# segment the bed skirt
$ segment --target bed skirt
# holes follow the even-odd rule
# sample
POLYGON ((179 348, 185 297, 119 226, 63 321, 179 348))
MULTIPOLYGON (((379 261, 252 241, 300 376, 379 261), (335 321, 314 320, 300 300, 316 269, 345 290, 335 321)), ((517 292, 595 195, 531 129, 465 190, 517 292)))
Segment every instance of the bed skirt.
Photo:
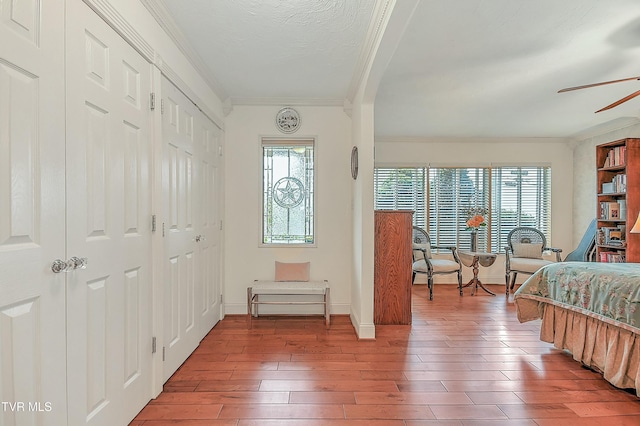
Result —
POLYGON ((636 394, 640 397, 640 334, 630 331, 571 310, 545 303, 540 336, 541 340, 553 344, 556 348, 569 351, 575 360, 590 368, 601 372, 606 380, 618 388, 636 390, 636 394))

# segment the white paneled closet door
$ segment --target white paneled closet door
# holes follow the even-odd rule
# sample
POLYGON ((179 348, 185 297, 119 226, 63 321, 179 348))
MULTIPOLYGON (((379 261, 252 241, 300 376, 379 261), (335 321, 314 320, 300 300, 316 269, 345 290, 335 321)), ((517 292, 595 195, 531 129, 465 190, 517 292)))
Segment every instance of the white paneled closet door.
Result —
POLYGON ((161 89, 163 106, 162 123, 162 138, 163 162, 162 169, 163 215, 164 257, 163 261, 164 279, 163 349, 164 359, 163 377, 165 382, 194 350, 201 339, 201 331, 198 325, 199 314, 197 310, 203 295, 200 287, 201 279, 199 244, 202 238, 198 228, 200 208, 202 204, 197 188, 200 181, 198 173, 198 162, 201 152, 201 144, 196 142, 196 116, 199 112, 190 100, 163 76, 161 89))
POLYGON ((200 183, 198 187, 198 197, 202 200, 199 231, 199 249, 200 253, 202 277, 200 285, 202 297, 199 301, 199 317, 200 337, 203 338, 220 319, 221 299, 221 261, 220 257, 221 251, 221 189, 220 168, 221 130, 210 120, 201 113, 198 121, 199 125, 199 136, 198 141, 201 145, 200 154, 200 183))
POLYGON ((65 331, 65 273, 53 273, 52 264, 55 259, 65 260, 65 204, 64 169, 65 165, 64 90, 64 2, 60 0, 32 1, 0 1, 0 401, 12 404, 0 407, 0 425, 34 425, 55 426, 67 424, 66 408, 65 331))
POLYGON ((151 398, 152 368, 151 207, 151 170, 152 136, 149 100, 151 88, 151 65, 81 1, 67 1, 66 40, 67 124, 67 251, 70 255, 88 259, 88 266, 68 275, 67 294, 67 349, 69 423, 75 425, 125 425, 151 398))

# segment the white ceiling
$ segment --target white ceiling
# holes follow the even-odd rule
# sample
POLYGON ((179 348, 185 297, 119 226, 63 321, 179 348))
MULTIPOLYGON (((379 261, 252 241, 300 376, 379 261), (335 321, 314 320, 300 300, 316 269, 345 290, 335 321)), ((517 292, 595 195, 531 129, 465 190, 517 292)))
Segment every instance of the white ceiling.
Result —
MULTIPOLYGON (((573 137, 590 129, 611 128, 639 118, 640 97, 607 111, 594 114, 596 110, 640 89, 640 81, 633 81, 559 94, 561 88, 640 75, 640 1, 630 0, 421 0, 381 81, 375 104, 376 138, 479 137, 573 137)), ((340 104, 352 95, 366 53, 370 22, 374 16, 375 0, 144 0, 166 8, 179 32, 198 55, 222 99, 232 104, 288 102, 294 104, 340 104)))

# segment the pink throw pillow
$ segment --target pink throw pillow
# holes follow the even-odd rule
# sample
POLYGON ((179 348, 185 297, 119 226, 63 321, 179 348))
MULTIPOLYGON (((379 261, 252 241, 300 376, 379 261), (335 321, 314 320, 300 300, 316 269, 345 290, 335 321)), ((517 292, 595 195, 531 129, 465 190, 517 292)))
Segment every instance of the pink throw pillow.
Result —
POLYGON ((310 262, 300 263, 287 263, 275 261, 275 281, 309 281, 310 262))

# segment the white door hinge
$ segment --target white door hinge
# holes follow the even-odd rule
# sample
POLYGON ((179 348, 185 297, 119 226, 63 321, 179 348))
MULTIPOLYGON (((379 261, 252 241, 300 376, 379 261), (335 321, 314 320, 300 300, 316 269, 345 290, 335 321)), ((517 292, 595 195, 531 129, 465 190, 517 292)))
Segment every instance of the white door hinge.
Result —
POLYGON ((163 345, 162 352, 162 360, 165 361, 165 348, 163 345))
POLYGON ((152 111, 155 110, 155 93, 150 93, 150 108, 152 111))
POLYGON ((153 337, 152 338, 152 354, 156 353, 156 352, 157 346, 156 348, 157 341, 155 336, 153 337))
POLYGON ((151 226, 151 230, 152 232, 156 232, 156 215, 152 215, 151 226))
POLYGON ((162 226, 162 236, 165 237, 165 224, 163 221, 162 226))
POLYGON ((165 100, 161 99, 160 104, 161 110, 161 114, 165 113, 164 112, 164 101, 165 100))

